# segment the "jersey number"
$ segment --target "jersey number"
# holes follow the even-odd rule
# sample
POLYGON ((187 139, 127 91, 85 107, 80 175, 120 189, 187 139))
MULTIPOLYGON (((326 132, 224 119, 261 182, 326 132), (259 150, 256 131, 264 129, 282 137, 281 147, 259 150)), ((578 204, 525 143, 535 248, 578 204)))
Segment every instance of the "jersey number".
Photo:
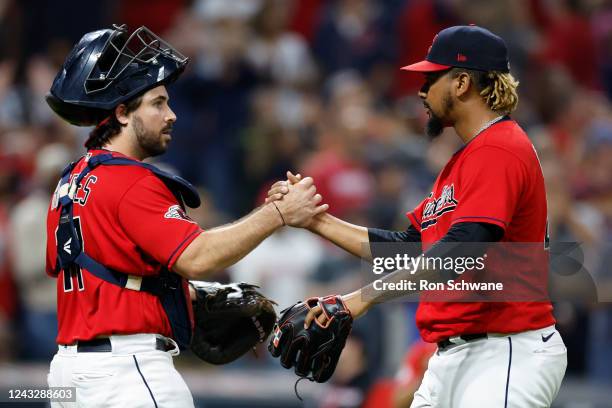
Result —
MULTIPOLYGON (((84 281, 82 271, 80 267, 76 264, 72 264, 70 268, 63 271, 64 292, 69 292, 73 291, 73 278, 76 277, 78 287, 79 291, 84 291, 84 281)), ((77 235, 83 251, 84 251, 84 244, 82 236, 82 232, 80 220, 80 217, 74 217, 73 220, 77 235)))

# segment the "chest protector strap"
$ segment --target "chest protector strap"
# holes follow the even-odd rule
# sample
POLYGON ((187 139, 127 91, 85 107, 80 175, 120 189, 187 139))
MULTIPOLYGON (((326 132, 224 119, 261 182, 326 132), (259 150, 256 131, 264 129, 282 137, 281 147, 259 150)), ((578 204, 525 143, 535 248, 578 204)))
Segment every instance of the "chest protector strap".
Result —
POLYGON ((73 200, 83 178, 99 165, 129 165, 143 167, 149 170, 164 182, 182 206, 186 205, 192 208, 200 206, 200 198, 194 187, 181 177, 165 172, 152 165, 127 158, 114 157, 110 154, 101 154, 87 159, 87 165, 79 174, 70 176, 77 162, 71 164, 64 169, 58 189, 58 202, 60 217, 57 233, 57 271, 62 270, 66 273, 70 273, 71 268, 75 266, 81 267, 100 279, 126 289, 146 292, 153 294, 158 297, 170 322, 174 337, 180 348, 184 349, 188 347, 191 339, 191 328, 186 297, 187 295, 184 278, 163 267, 158 276, 144 276, 131 275, 112 270, 101 264, 84 252, 81 238, 75 224, 73 214, 73 200))

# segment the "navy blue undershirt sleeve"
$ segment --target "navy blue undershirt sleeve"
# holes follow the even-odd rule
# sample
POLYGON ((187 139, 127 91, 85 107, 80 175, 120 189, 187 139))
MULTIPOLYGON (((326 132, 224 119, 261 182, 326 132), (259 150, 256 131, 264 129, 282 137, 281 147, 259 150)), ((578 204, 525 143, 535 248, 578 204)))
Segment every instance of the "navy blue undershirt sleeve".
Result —
MULTIPOLYGON (((453 224, 445 236, 427 250, 424 255, 428 257, 450 258, 467 257, 479 257, 483 255, 489 243, 498 241, 503 237, 504 231, 499 226, 488 223, 470 222, 453 224), (480 243, 484 245, 462 245, 458 243, 480 243), (453 242, 458 244, 452 246, 453 242)), ((369 243, 416 243, 421 242, 421 233, 411 225, 406 231, 394 231, 372 228, 368 229, 369 243)), ((414 257, 421 255, 420 246, 406 246, 406 251, 411 251, 407 255, 414 257)), ((440 271, 445 279, 453 279, 458 276, 453 270, 440 271)), ((373 252, 382 252, 380 247, 371 246, 372 256, 375 257, 381 254, 373 252)))
POLYGON ((421 235, 419 231, 411 225, 406 231, 393 231, 381 229, 369 228, 368 230, 368 234, 370 245, 370 251, 373 258, 389 256, 387 251, 391 249, 387 246, 376 244, 385 243, 414 243, 411 245, 402 246, 402 251, 411 257, 418 257, 422 252, 422 248, 420 244, 421 240, 421 235))
MULTIPOLYGON (((499 241, 503 236, 503 230, 501 227, 487 223, 466 222, 453 225, 446 235, 427 250, 424 255, 427 257, 451 258, 466 257, 470 257, 474 258, 483 256, 487 248, 490 243, 499 241), (453 242, 458 243, 473 243, 470 245, 452 245, 453 242), (482 243, 482 245, 474 245, 474 243, 482 243)), ((439 271, 443 274, 444 278, 453 279, 459 276, 452 270, 439 271)))
POLYGON ((439 242, 497 242, 503 237, 503 229, 496 225, 488 223, 468 222, 458 223, 452 226, 447 233, 439 242))
POLYGON ((376 243, 385 242, 421 242, 421 234, 415 227, 411 225, 406 231, 394 231, 372 228, 368 229, 369 242, 378 242, 376 243))
MULTIPOLYGON (((495 242, 500 240, 503 235, 503 229, 493 224, 472 222, 456 223, 439 242, 495 242)), ((421 233, 412 225, 405 231, 394 231, 372 228, 368 229, 369 242, 421 242, 421 233)))

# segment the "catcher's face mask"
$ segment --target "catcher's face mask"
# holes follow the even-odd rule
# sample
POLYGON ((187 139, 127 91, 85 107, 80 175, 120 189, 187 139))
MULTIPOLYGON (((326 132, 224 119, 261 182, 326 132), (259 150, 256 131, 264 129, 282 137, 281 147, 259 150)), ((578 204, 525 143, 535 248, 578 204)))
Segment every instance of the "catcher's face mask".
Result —
POLYGON ((158 36, 147 28, 143 26, 135 30, 126 40, 127 32, 126 25, 116 26, 115 32, 110 38, 105 48, 87 77, 84 84, 86 92, 90 94, 105 90, 121 77, 134 76, 151 70, 149 66, 158 66, 157 75, 153 77, 158 81, 163 80, 166 76, 164 71, 165 67, 160 57, 170 59, 180 66, 186 64, 187 58, 158 36))
POLYGON ((91 32, 84 35, 71 51, 54 81, 46 100, 50 107, 61 117, 71 123, 80 126, 96 125, 99 121, 108 116, 115 107, 159 85, 166 85, 176 79, 183 71, 188 61, 186 57, 162 39, 145 27, 140 27, 129 36, 126 26, 122 25, 108 29, 91 32))

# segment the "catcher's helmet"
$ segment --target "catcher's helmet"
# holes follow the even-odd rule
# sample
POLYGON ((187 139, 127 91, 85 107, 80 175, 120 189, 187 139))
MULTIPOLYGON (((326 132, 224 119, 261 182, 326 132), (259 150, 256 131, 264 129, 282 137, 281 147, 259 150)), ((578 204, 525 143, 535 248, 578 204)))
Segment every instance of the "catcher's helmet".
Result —
POLYGON ((137 29, 129 36, 125 25, 120 26, 114 25, 112 29, 107 29, 91 32, 84 35, 71 51, 54 81, 46 100, 50 107, 61 117, 72 124, 80 126, 93 126, 109 115, 116 106, 137 96, 158 85, 169 83, 176 79, 186 66, 188 59, 144 26, 137 29))

